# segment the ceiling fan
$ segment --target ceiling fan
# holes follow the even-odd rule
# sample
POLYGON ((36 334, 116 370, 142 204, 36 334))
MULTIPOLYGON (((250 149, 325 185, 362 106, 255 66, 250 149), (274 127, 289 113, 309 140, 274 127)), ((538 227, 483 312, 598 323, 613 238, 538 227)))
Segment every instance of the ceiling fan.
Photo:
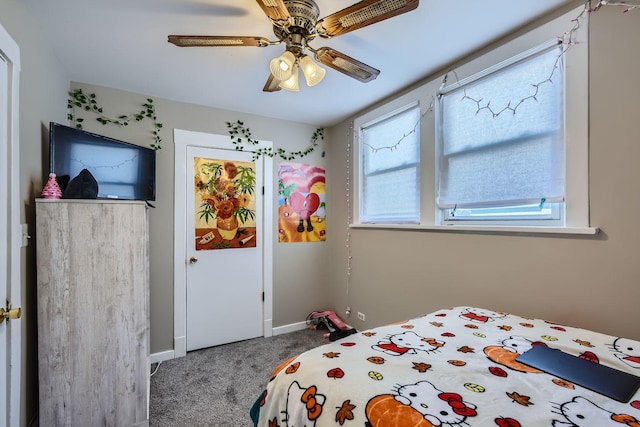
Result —
POLYGON ((284 43, 286 47, 284 54, 270 61, 270 74, 262 91, 272 92, 282 89, 299 91, 298 72, 301 68, 307 85, 312 86, 320 82, 325 74, 325 70, 308 57, 304 51, 310 51, 316 61, 362 82, 373 81, 381 71, 329 47, 312 48, 308 43, 317 37, 332 38, 410 11, 418 7, 419 0, 363 0, 319 20, 319 9, 314 0, 256 0, 273 25, 273 31, 278 40, 272 41, 264 37, 252 36, 168 35, 168 41, 180 47, 215 47, 248 46, 263 47, 284 43))

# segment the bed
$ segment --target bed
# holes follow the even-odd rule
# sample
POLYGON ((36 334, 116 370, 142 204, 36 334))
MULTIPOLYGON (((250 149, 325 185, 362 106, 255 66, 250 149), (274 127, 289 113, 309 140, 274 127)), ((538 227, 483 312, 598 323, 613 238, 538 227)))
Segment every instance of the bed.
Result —
POLYGON ((437 311, 422 317, 364 331, 313 349, 286 361, 277 367, 265 390, 252 407, 251 414, 255 427, 323 427, 327 426, 382 427, 494 426, 507 427, 531 426, 578 427, 640 427, 640 391, 636 391, 628 402, 617 401, 558 377, 519 362, 516 358, 530 348, 540 345, 556 348, 586 360, 640 376, 640 342, 540 320, 473 307, 457 307, 437 311))

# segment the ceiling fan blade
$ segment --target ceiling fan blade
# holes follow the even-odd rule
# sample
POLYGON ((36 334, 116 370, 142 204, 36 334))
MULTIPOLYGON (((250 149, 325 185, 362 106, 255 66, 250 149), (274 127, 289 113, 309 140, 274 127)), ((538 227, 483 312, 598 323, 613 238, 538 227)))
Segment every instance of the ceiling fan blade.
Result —
POLYGON ((289 12, 284 3, 283 0, 256 0, 262 9, 265 14, 272 22, 274 24, 281 26, 285 25, 289 22, 290 16, 289 12))
POLYGON ((316 59, 325 65, 360 81, 365 83, 376 79, 380 72, 380 71, 370 66, 331 48, 326 47, 322 47, 315 52, 316 59))
POLYGON ((264 92, 273 92, 280 91, 281 87, 279 86, 280 82, 280 81, 275 78, 272 74, 269 74, 269 78, 267 80, 263 89, 264 92))
POLYGON ((318 21, 316 27, 319 36, 327 38, 344 34, 355 30, 413 10, 419 6, 419 0, 363 0, 351 6, 330 15, 318 21))
POLYGON ((168 35, 168 42, 180 47, 218 47, 241 46, 251 46, 264 47, 269 45, 269 40, 263 37, 243 36, 205 36, 183 35, 168 35))

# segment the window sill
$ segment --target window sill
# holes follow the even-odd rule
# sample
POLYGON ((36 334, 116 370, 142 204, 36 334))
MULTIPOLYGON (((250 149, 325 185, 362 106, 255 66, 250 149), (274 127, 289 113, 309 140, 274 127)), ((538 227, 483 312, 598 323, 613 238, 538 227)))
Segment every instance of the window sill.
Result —
POLYGON ((464 233, 468 232, 494 234, 548 234, 571 235, 593 235, 598 234, 600 228, 594 227, 554 227, 532 226, 503 226, 455 225, 431 225, 409 224, 372 224, 351 224, 349 228, 360 229, 376 229, 399 230, 407 230, 433 232, 459 232, 464 233))

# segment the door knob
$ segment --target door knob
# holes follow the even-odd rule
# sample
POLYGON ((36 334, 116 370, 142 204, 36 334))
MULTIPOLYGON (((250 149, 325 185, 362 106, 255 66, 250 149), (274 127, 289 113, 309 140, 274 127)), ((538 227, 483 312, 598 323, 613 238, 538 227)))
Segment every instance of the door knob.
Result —
POLYGON ((13 308, 5 310, 4 308, 0 308, 0 323, 4 322, 4 320, 13 320, 17 319, 21 317, 21 309, 19 308, 13 308))
POLYGON ((189 259, 189 263, 192 264, 194 264, 198 262, 198 258, 194 256, 193 256, 189 259))

